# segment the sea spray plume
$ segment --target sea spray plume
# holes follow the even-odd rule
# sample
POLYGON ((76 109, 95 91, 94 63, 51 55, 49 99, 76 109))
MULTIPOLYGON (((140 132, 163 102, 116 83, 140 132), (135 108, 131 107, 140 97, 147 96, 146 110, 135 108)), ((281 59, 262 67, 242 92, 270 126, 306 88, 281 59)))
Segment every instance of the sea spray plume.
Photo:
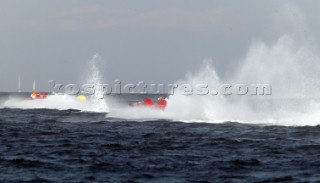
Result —
MULTIPOLYGON (((287 31, 274 42, 268 44, 263 41, 257 40, 253 41, 243 60, 239 58, 240 64, 236 71, 226 78, 222 78, 217 75, 213 66, 207 63, 197 72, 188 75, 183 79, 177 82, 177 84, 193 84, 206 83, 213 86, 221 84, 231 83, 236 84, 250 84, 254 83, 267 84, 272 86, 272 95, 247 95, 243 96, 235 95, 226 96, 222 95, 184 95, 176 90, 175 94, 170 96, 167 108, 161 114, 159 111, 156 117, 167 118, 183 121, 192 121, 219 122, 236 121, 245 123, 281 125, 316 125, 320 124, 320 80, 319 65, 320 59, 317 48, 313 42, 311 36, 302 31, 306 29, 303 16, 298 7, 290 3, 286 3, 282 12, 287 15, 284 20, 278 17, 280 25, 287 31)), ((133 114, 144 119, 146 113, 144 110, 133 114)))
POLYGON ((242 100, 249 106, 254 106, 248 111, 248 116, 255 117, 255 120, 270 122, 275 122, 281 124, 296 124, 300 121, 307 121, 303 118, 307 116, 310 120, 310 124, 318 123, 319 119, 318 115, 314 115, 316 111, 320 111, 319 105, 314 105, 317 100, 320 96, 320 84, 319 65, 320 57, 314 51, 314 47, 310 48, 315 44, 309 44, 309 40, 305 42, 300 41, 296 41, 297 38, 288 35, 284 35, 274 44, 268 45, 262 42, 254 43, 251 47, 238 73, 234 76, 234 80, 248 82, 261 82, 270 84, 273 88, 273 92, 272 96, 263 96, 260 100, 252 97, 242 100))
MULTIPOLYGON (((317 48, 312 40, 312 36, 306 35, 305 31, 307 28, 304 21, 304 17, 299 8, 293 4, 286 2, 282 12, 286 15, 284 19, 279 18, 278 25, 284 27, 287 32, 273 43, 267 44, 262 41, 253 41, 246 55, 235 72, 226 78, 220 78, 218 83, 235 83, 248 84, 255 83, 268 84, 272 86, 272 95, 251 95, 239 96, 235 95, 227 96, 217 96, 213 97, 209 95, 201 96, 189 96, 177 95, 171 96, 167 111, 171 113, 171 117, 175 119, 186 120, 190 120, 197 119, 211 122, 224 121, 237 121, 249 123, 256 123, 286 125, 315 125, 320 124, 320 119, 319 115, 320 109, 320 79, 319 66, 320 58, 318 54, 317 48)), ((187 76, 182 82, 187 82, 196 83, 200 80, 207 81, 203 76, 209 76, 211 71, 203 67, 202 72, 187 76)), ((210 70, 215 70, 212 66, 210 70)))
POLYGON ((318 65, 320 57, 310 49, 309 41, 303 44, 297 44, 294 38, 288 35, 284 35, 278 39, 275 43, 269 45, 261 41, 252 43, 249 50, 238 69, 239 70, 227 78, 221 79, 216 73, 214 67, 207 63, 197 72, 193 74, 188 74, 185 79, 177 82, 179 84, 184 83, 195 84, 204 83, 215 86, 227 83, 250 85, 256 83, 272 85, 272 95, 250 95, 240 96, 235 94, 228 96, 219 94, 217 95, 183 95, 178 92, 171 96, 167 108, 166 113, 170 118, 178 120, 189 121, 197 120, 211 122, 219 122, 234 121, 250 123, 254 123, 286 125, 314 125, 319 124, 320 118, 318 114, 320 111, 320 76, 318 72, 320 69, 318 65), (305 124, 300 124, 302 120, 305 124), (309 122, 305 122, 307 118, 309 122))
POLYGON ((319 66, 320 58, 318 53, 319 49, 313 40, 312 35, 306 33, 308 28, 305 22, 305 18, 299 7, 290 2, 286 2, 283 7, 282 18, 277 19, 278 25, 287 28, 286 33, 282 36, 273 44, 267 44, 262 41, 257 41, 253 42, 237 73, 231 78, 237 82, 259 82, 271 84, 273 91, 272 96, 260 96, 259 99, 253 97, 241 99, 244 104, 250 107, 250 111, 242 111, 249 116, 243 119, 255 122, 268 122, 282 125, 315 125, 319 123, 320 119, 317 114, 320 110, 319 104, 320 90, 320 79, 319 66))
POLYGON ((247 55, 238 71, 234 77, 233 80, 237 82, 254 83, 268 83, 274 88, 273 97, 285 97, 287 98, 302 97, 320 96, 319 85, 320 84, 319 80, 320 78, 318 72, 320 68, 318 67, 319 56, 312 52, 307 44, 299 45, 295 42, 295 39, 287 35, 283 35, 274 45, 268 45, 262 42, 253 43, 247 55))
POLYGON ((186 84, 195 85, 203 83, 214 87, 228 83, 239 84, 237 83, 250 84, 255 83, 270 84, 273 89, 272 95, 247 95, 243 96, 235 95, 226 96, 221 94, 215 95, 210 94, 206 95, 185 95, 178 90, 174 94, 169 97, 168 105, 165 111, 152 111, 148 112, 144 109, 137 109, 134 111, 129 108, 113 114, 114 117, 132 117, 142 119, 153 117, 185 121, 223 122, 232 121, 247 123, 260 124, 293 125, 316 125, 320 124, 320 119, 319 115, 320 111, 320 84, 319 65, 320 57, 310 47, 309 40, 302 44, 298 44, 295 37, 284 35, 272 44, 267 44, 261 41, 253 42, 248 52, 235 73, 227 78, 220 78, 217 74, 214 67, 206 61, 197 72, 187 74, 185 79, 177 81, 176 84, 186 84))
POLYGON ((93 85, 95 90, 94 94, 90 96, 90 100, 97 108, 97 110, 107 112, 109 112, 109 108, 107 104, 106 99, 102 96, 104 95, 103 90, 102 84, 104 83, 98 65, 102 63, 103 61, 101 57, 97 52, 89 61, 88 59, 88 78, 87 83, 93 85))
POLYGON ((209 60, 205 60, 202 67, 198 71, 194 73, 188 73, 185 80, 180 80, 175 83, 179 86, 183 84, 190 84, 194 89, 197 84, 208 84, 209 93, 205 95, 186 95, 182 93, 177 89, 174 95, 170 96, 168 104, 166 111, 166 115, 167 115, 174 119, 179 120, 203 120, 205 121, 213 119, 209 116, 213 115, 214 116, 217 111, 218 113, 219 106, 216 107, 217 101, 225 101, 224 97, 220 95, 215 95, 212 91, 216 90, 221 84, 220 79, 215 70, 211 65, 209 60))

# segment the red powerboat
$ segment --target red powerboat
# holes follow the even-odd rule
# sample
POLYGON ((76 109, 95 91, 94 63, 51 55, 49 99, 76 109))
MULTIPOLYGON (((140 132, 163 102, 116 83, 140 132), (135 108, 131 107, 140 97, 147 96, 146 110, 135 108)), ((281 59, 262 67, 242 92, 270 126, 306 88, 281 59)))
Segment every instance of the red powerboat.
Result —
POLYGON ((164 110, 166 108, 168 99, 167 98, 159 97, 157 101, 155 102, 150 98, 146 98, 142 101, 135 102, 131 102, 128 104, 132 107, 151 107, 149 108, 164 110))

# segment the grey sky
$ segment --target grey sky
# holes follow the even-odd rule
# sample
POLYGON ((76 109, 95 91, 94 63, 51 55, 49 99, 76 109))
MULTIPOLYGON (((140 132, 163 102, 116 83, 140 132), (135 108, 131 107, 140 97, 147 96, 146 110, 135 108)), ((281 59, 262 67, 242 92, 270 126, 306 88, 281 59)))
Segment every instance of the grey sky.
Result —
POLYGON ((53 79, 61 83, 81 83, 85 74, 86 61, 92 57, 95 53, 99 53, 106 62, 101 71, 106 82, 111 82, 115 79, 136 83, 141 80, 151 83, 171 83, 183 77, 188 72, 193 71, 200 67, 203 59, 212 58, 214 66, 222 76, 232 70, 245 55, 252 40, 257 39, 267 42, 275 41, 281 35, 299 28, 290 24, 296 21, 303 21, 307 26, 303 26, 301 31, 305 34, 312 34, 317 41, 319 36, 320 24, 318 16, 320 1, 312 1, 294 2, 304 15, 304 20, 299 20, 301 15, 292 15, 283 8, 286 1, 264 1, 248 0, 244 1, 182 0, 161 0, 157 1, 143 0, 132 1, 128 0, 110 0, 106 1, 88 0, 30 0, 26 1, 4 0, 0 2, 0 91, 15 91, 17 87, 17 78, 20 73, 22 80, 22 86, 25 91, 31 91, 33 79, 37 79, 40 90, 47 89, 47 81, 53 79), (286 20, 291 16, 294 20, 286 20))

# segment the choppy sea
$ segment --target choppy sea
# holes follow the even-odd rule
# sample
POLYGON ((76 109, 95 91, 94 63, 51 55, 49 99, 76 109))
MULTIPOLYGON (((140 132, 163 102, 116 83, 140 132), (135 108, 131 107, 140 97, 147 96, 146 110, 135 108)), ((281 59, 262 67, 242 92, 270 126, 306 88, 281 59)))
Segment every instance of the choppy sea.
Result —
MULTIPOLYGON (((162 119, 144 119, 113 117, 105 113, 64 108, 60 109, 40 107, 38 108, 28 107, 29 103, 24 103, 15 107, 7 103, 12 97, 18 100, 26 100, 24 95, 20 95, 9 93, 0 93, 0 161, 0 182, 144 182, 175 182, 179 183, 192 182, 198 183, 215 182, 320 182, 320 126, 286 126, 239 123, 231 121, 220 123, 207 123, 196 121, 183 122, 178 120, 162 119)), ((140 100, 141 96, 118 96, 116 100, 124 101, 140 100)))

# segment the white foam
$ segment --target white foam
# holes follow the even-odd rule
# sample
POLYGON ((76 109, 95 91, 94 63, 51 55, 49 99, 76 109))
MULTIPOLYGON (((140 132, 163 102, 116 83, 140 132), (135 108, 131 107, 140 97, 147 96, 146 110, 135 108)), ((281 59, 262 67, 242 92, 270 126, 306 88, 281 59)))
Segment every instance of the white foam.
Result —
POLYGON ((103 113, 106 112, 105 109, 89 101, 80 101, 76 99, 76 96, 63 95, 59 95, 58 94, 54 95, 48 95, 46 99, 37 99, 33 100, 28 98, 24 99, 21 98, 11 97, 2 104, 2 107, 7 108, 31 109, 47 109, 66 110, 73 109, 82 111, 93 112, 99 112, 103 113))

